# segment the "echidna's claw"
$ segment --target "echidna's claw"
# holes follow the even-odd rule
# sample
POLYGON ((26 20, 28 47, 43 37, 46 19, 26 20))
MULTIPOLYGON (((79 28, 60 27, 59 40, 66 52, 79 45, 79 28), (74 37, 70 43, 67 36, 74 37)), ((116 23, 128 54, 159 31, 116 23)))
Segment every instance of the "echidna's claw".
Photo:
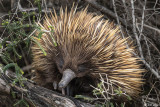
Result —
POLYGON ((70 83, 68 86, 67 84, 66 90, 66 94, 69 96, 73 96, 73 87, 71 87, 70 83))
POLYGON ((63 95, 73 96, 73 89, 70 85, 70 84, 65 87, 67 88, 60 88, 62 89, 58 88, 59 91, 60 89, 63 95))
POLYGON ((66 89, 66 93, 69 97, 70 93, 70 87, 71 86, 67 85, 66 89))
POLYGON ((59 82, 55 81, 53 83, 54 90, 58 90, 62 92, 63 95, 65 95, 65 88, 60 88, 58 87, 58 83, 59 82))
POLYGON ((58 86, 58 84, 55 80, 53 83, 54 90, 57 90, 58 86))
POLYGON ((62 88, 62 95, 65 95, 65 88, 62 88))

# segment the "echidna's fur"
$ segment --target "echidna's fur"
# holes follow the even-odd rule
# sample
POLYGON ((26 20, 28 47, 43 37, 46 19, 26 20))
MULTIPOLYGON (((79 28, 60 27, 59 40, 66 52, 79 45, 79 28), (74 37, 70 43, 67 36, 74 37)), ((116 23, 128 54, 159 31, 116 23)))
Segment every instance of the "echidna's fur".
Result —
MULTIPOLYGON (((63 70, 70 69, 75 72, 76 76, 71 82, 75 90, 73 90, 76 94, 82 92, 91 92, 91 88, 89 84, 95 86, 99 81, 99 73, 104 73, 108 75, 108 77, 112 82, 115 88, 117 87, 121 87, 123 91, 132 97, 137 97, 141 89, 140 88, 142 84, 141 74, 143 71, 137 61, 139 61, 132 54, 133 50, 134 52, 132 45, 128 48, 126 44, 128 39, 123 39, 120 32, 119 27, 115 25, 107 20, 102 19, 102 16, 95 16, 91 13, 87 13, 87 9, 77 12, 75 8, 72 8, 70 12, 67 12, 67 8, 64 12, 62 8, 60 11, 60 16, 57 15, 56 12, 52 13, 45 18, 44 23, 39 25, 44 32, 40 40, 38 38, 37 40, 47 54, 46 57, 38 45, 36 44, 32 45, 33 61, 33 65, 37 71, 37 83, 41 85, 46 87, 50 87, 54 81, 58 83, 62 79, 63 70), (56 41, 57 45, 56 47, 54 41, 56 41)), ((37 35, 39 33, 37 30, 37 35)))

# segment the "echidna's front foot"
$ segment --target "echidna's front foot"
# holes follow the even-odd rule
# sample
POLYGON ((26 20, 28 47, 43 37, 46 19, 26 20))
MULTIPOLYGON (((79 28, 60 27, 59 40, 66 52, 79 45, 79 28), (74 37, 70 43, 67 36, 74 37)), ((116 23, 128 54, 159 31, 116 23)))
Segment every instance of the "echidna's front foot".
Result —
POLYGON ((62 95, 65 95, 65 88, 62 88, 61 91, 62 91, 62 95))
POLYGON ((62 88, 62 94, 64 95, 73 96, 73 89, 70 84, 65 87, 67 88, 62 88))
POLYGON ((73 96, 73 87, 72 89, 70 84, 69 84, 65 87, 67 88, 62 88, 58 87, 58 83, 59 82, 55 81, 53 83, 54 90, 58 90, 62 92, 61 93, 64 95, 73 96))
POLYGON ((53 84, 54 90, 57 90, 58 86, 58 82, 56 81, 54 81, 53 84))
MULTIPOLYGON (((61 91, 65 88, 62 88, 58 87, 58 83, 59 82, 55 81, 54 80, 53 85, 54 90, 58 90, 61 91)), ((63 93, 63 92, 62 91, 62 93, 63 93)))
POLYGON ((73 96, 73 87, 71 87, 70 83, 68 86, 67 84, 66 91, 67 95, 69 96, 73 96))

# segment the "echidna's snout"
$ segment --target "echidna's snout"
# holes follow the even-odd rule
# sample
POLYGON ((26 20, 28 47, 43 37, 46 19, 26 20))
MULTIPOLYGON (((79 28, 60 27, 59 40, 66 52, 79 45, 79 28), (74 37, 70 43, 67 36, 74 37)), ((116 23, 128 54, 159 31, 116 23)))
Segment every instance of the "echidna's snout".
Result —
POLYGON ((66 69, 63 73, 62 79, 61 80, 58 85, 60 89, 61 88, 64 88, 68 85, 70 81, 76 77, 75 73, 70 69, 66 69))

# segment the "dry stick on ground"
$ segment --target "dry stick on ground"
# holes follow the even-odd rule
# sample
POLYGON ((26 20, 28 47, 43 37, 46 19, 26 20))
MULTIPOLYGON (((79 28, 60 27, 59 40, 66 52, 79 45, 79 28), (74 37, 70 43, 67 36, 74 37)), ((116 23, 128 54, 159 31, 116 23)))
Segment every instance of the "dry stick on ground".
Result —
MULTIPOLYGON (((115 15, 115 13, 114 13, 110 10, 105 7, 104 7, 100 5, 96 2, 93 0, 84 0, 92 6, 104 13, 112 17, 116 20, 117 16, 118 18, 122 24, 123 25, 125 26, 126 25, 124 19, 122 19, 122 18, 115 15)), ((131 27, 131 26, 130 25, 130 27, 131 27)))
MULTIPOLYGON (((30 8, 23 8, 20 3, 19 1, 17 4, 17 6, 19 11, 24 12, 37 11, 38 11, 40 10, 36 7, 35 9, 34 7, 30 8)), ((41 10, 41 11, 45 13, 52 12, 46 8, 41 10)), ((45 7, 46 7, 46 6, 45 5, 45 7)))
POLYGON ((149 46, 145 35, 142 34, 144 26, 144 18, 145 14, 146 4, 147 0, 144 1, 144 2, 142 14, 142 19, 141 23, 141 27, 140 31, 137 24, 137 28, 139 31, 140 32, 139 41, 141 40, 141 36, 143 35, 146 45, 148 53, 150 59, 151 61, 151 55, 149 46))
POLYGON ((140 54, 140 56, 142 59, 143 61, 144 59, 143 53, 142 49, 139 38, 137 33, 136 26, 136 19, 134 13, 135 15, 134 2, 135 1, 131 0, 132 14, 132 20, 133 28, 133 32, 135 36, 139 50, 140 54))
MULTIPOLYGON (((143 26, 145 27, 156 31, 160 34, 160 29, 154 27, 144 24, 143 26)), ((140 25, 142 24, 138 23, 136 24, 140 25)))
MULTIPOLYGON (((115 2, 116 1, 112 0, 114 11, 116 16, 117 22, 120 28, 121 33, 123 38, 125 38, 121 27, 118 15, 116 9, 115 2)), ((128 46, 128 45, 127 44, 127 46, 128 46)))
MULTIPOLYGON (((151 54, 150 49, 147 38, 142 32, 141 35, 143 35, 146 45, 149 58, 150 62, 152 58, 151 59, 151 54)), ((140 26, 136 25, 138 31, 141 32, 139 27, 140 26)))
MULTIPOLYGON (((31 106, 46 107, 80 107, 94 107, 93 105, 86 103, 84 103, 75 99, 71 97, 64 96, 58 93, 47 89, 39 86, 34 85, 31 81, 23 81, 24 87, 18 85, 18 83, 14 85, 12 84, 12 80, 16 78, 15 74, 14 73, 10 71, 6 71, 5 74, 3 72, 1 67, 0 69, 0 100, 1 98, 1 94, 8 96, 10 93, 11 95, 11 90, 15 92, 16 92, 16 96, 18 96, 18 97, 26 100, 31 106)), ((14 102, 13 103, 14 105, 14 102)))
MULTIPOLYGON (((119 19, 116 9, 115 1, 113 0, 112 1, 114 10, 116 17, 118 25, 119 25, 122 36, 122 38, 126 38, 124 36, 124 33, 123 33, 121 25, 119 19)), ((126 42, 127 48, 129 48, 128 44, 126 42)))
MULTIPOLYGON (((142 32, 143 31, 144 19, 145 12, 146 4, 147 1, 145 0, 142 13, 142 18, 141 25, 140 34, 139 39, 140 37, 141 38, 142 32)), ((141 40, 141 39, 140 39, 140 40, 141 40)))

